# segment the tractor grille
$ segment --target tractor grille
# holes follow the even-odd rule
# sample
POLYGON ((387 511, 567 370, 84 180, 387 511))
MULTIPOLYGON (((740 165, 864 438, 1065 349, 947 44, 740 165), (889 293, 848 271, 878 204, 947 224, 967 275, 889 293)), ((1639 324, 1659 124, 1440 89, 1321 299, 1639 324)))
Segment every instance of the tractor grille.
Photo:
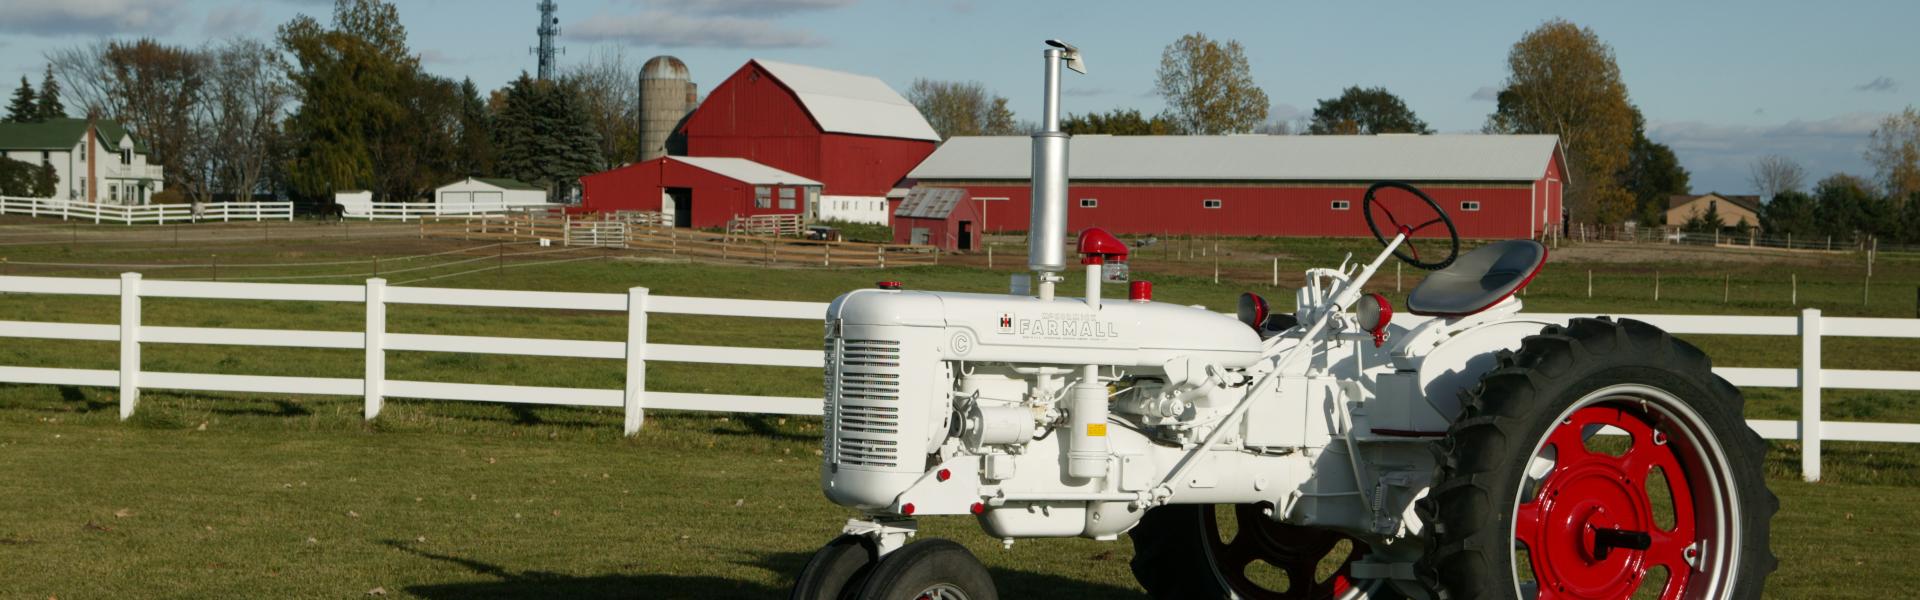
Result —
POLYGON ((825 414, 830 428, 825 451, 833 462, 872 467, 893 467, 899 465, 899 434, 900 342, 884 340, 852 340, 830 337, 826 339, 825 389, 826 393, 825 414))

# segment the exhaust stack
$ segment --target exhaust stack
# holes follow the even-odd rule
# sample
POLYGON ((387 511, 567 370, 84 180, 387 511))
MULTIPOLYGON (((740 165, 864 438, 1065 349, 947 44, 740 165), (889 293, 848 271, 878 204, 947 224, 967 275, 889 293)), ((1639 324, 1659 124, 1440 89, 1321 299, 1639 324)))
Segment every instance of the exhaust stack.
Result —
POLYGON ((1047 40, 1050 47, 1044 51, 1045 69, 1041 130, 1032 135, 1033 143, 1031 175, 1031 208, 1029 234, 1029 268, 1037 273, 1041 285, 1040 298, 1051 300, 1053 284, 1066 267, 1065 247, 1068 174, 1069 135, 1060 130, 1060 68, 1063 62, 1072 70, 1084 74, 1084 65, 1076 47, 1057 40, 1047 40))

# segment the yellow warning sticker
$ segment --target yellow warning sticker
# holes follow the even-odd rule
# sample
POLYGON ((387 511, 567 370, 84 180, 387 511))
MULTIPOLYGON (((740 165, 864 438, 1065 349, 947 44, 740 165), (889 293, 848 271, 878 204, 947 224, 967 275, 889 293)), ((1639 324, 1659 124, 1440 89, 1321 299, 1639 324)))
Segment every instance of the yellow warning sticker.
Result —
POLYGON ((1103 437, 1107 435, 1107 427, 1105 423, 1092 423, 1087 425, 1087 435, 1091 437, 1103 437))

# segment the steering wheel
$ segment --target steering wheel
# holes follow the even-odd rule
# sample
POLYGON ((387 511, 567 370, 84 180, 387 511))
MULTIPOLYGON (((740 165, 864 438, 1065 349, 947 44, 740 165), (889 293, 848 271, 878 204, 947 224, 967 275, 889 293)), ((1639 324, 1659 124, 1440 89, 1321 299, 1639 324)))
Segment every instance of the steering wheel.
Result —
POLYGON ((1396 181, 1383 181, 1374 184, 1367 189, 1363 198, 1363 211, 1368 226, 1375 238, 1384 246, 1389 243, 1389 238, 1384 235, 1373 214, 1374 197, 1377 191, 1384 188, 1397 188, 1410 193, 1422 200, 1432 209, 1436 217, 1412 226, 1405 225, 1384 204, 1380 207, 1394 233, 1407 236, 1401 245, 1394 250, 1394 255, 1412 266, 1428 270, 1439 270, 1453 263, 1459 255, 1460 241, 1457 229, 1445 211, 1429 196, 1410 184, 1396 181), (1440 261, 1423 261, 1413 238, 1414 234, 1435 224, 1445 225, 1450 243, 1449 253, 1440 261))

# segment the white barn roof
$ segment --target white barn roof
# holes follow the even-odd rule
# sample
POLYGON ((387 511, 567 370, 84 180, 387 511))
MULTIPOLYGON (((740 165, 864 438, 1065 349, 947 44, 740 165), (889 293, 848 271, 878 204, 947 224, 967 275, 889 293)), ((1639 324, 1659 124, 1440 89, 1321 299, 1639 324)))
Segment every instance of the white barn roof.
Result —
MULTIPOLYGON (((1084 135, 1071 138, 1069 177, 1081 180, 1371 181, 1389 179, 1416 181, 1533 181, 1542 177, 1559 146, 1555 135, 1377 135, 1299 136, 1240 135, 1216 136, 1128 136, 1084 135)), ((1023 136, 950 138, 908 175, 919 180, 1026 180, 1031 172, 1031 139, 1023 136)))
POLYGON ((752 185, 793 185, 822 186, 820 182, 797 175, 747 159, 727 157, 705 157, 671 156, 665 158, 686 164, 752 185))
POLYGON ((826 132, 937 141, 941 139, 918 110, 888 85, 877 78, 815 67, 755 59, 757 63, 798 96, 801 103, 826 132))

